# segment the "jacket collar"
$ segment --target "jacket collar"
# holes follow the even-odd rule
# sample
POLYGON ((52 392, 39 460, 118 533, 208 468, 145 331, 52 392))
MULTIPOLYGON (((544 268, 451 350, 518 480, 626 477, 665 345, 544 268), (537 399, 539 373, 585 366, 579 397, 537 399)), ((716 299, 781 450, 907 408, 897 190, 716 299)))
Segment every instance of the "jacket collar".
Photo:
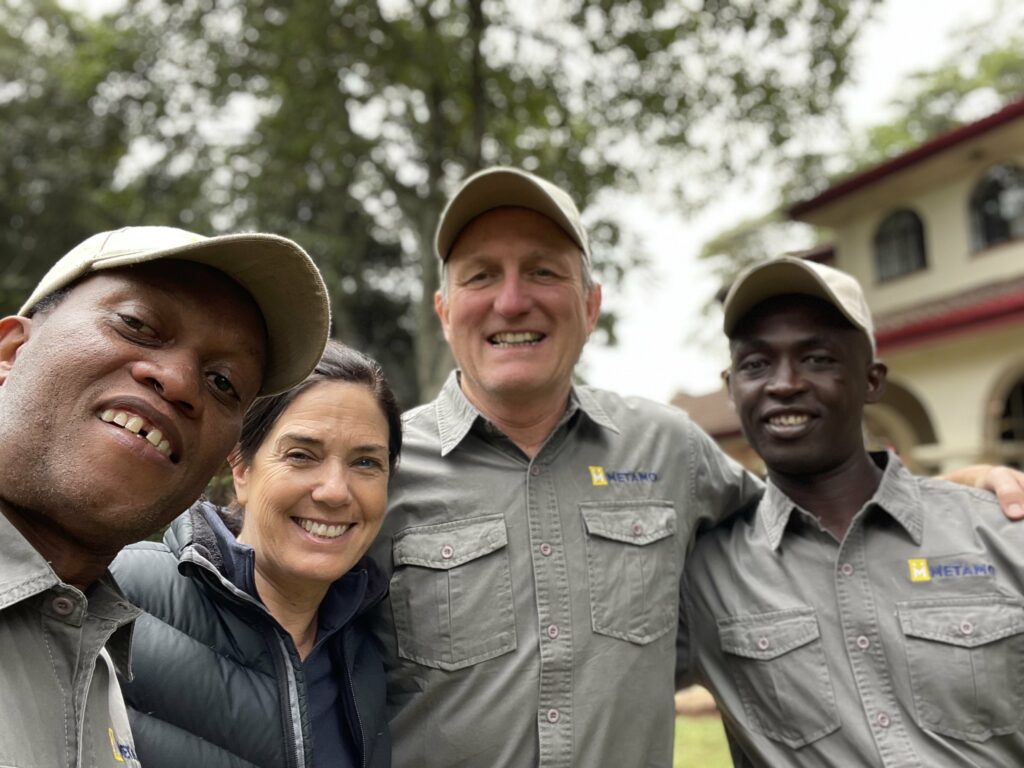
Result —
MULTIPOLYGON (((164 538, 166 545, 179 561, 179 572, 191 567, 199 567, 210 573, 232 591, 244 593, 254 600, 259 601, 254 582, 255 555, 251 547, 240 543, 222 521, 217 506, 206 500, 201 500, 173 521, 164 538)), ((354 615, 361 615, 383 599, 388 589, 388 579, 382 570, 368 556, 364 556, 340 579, 330 587, 335 591, 346 589, 358 580, 361 597, 354 615)))
MULTIPOLYGON (((923 532, 923 513, 920 501, 920 493, 914 478, 893 452, 875 452, 870 456, 884 471, 879 487, 858 515, 862 515, 865 509, 875 506, 898 523, 917 546, 921 544, 923 532)), ((772 483, 769 478, 766 484, 766 491, 760 504, 758 516, 763 524, 768 543, 774 551, 780 547, 786 529, 793 517, 794 511, 799 510, 805 512, 772 483)))
MULTIPOLYGON (((458 379, 458 371, 454 370, 449 376, 434 402, 434 409, 440 440, 440 454, 445 457, 454 450, 464 439, 478 419, 485 420, 483 416, 462 392, 458 379)), ((592 391, 585 387, 573 386, 570 391, 569 401, 566 410, 558 426, 562 426, 579 411, 596 424, 616 433, 620 432, 619 427, 600 404, 592 391)))

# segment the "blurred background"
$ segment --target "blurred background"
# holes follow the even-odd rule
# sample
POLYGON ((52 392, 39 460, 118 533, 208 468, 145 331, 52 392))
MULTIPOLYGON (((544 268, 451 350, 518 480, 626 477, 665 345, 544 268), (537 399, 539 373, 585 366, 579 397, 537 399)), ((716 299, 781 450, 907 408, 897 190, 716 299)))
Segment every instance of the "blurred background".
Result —
MULTIPOLYGON (((607 310, 579 369, 584 381, 681 405, 737 458, 758 470, 718 381, 726 360, 716 296, 743 265, 790 250, 836 265, 860 278, 878 319, 880 352, 891 368, 890 395, 867 419, 873 442, 895 448, 918 470, 933 471, 976 461, 1024 462, 1024 6, 1005 0, 576 0, 34 0, 0 0, 0 314, 12 313, 54 260, 91 233, 130 224, 171 224, 208 234, 259 229, 293 237, 311 253, 328 280, 335 314, 333 335, 381 359, 406 407, 431 398, 452 366, 431 307, 438 276, 430 245, 439 210, 458 182, 477 168, 504 162, 535 171, 572 191, 593 233, 607 310)), ((712 765, 721 758, 720 726, 711 719, 712 757, 681 751, 679 765, 712 765)))

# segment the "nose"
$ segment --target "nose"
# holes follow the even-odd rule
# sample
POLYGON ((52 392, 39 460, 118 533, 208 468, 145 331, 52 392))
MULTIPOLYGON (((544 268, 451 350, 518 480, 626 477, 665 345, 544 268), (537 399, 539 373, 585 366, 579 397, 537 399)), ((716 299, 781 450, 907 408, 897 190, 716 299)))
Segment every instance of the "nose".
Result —
POLYGON ((499 314, 506 317, 515 317, 529 312, 531 302, 528 285, 519 275, 514 274, 505 277, 501 282, 498 294, 495 298, 494 307, 499 314))
POLYGON ((806 385, 797 367, 793 361, 783 359, 775 366, 766 385, 766 391, 774 396, 784 398, 800 393, 805 389, 806 385))
POLYGON ((340 507, 346 505, 351 499, 351 491, 348 483, 347 470, 340 462, 328 461, 322 466, 322 470, 312 490, 311 496, 314 502, 332 507, 340 507))
POLYGON ((189 355, 183 352, 176 354, 169 350, 161 350, 159 355, 136 362, 132 368, 132 374, 135 379, 144 385, 152 388, 165 400, 187 415, 195 417, 202 413, 202 400, 201 391, 203 375, 197 362, 189 355))

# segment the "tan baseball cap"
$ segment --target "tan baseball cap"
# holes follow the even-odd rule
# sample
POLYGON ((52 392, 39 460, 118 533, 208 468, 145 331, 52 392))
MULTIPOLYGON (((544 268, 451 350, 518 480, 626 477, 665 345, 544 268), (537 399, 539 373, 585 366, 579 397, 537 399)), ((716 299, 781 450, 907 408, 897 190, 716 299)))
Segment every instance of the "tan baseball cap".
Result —
POLYGON ((441 215, 435 238, 435 251, 441 262, 446 261, 455 242, 462 230, 477 216, 499 207, 521 207, 535 211, 551 219, 579 246, 586 260, 590 262, 590 249, 588 236, 582 224, 580 213, 571 197, 557 186, 533 174, 511 167, 495 166, 478 172, 467 179, 449 201, 441 215))
POLYGON ((730 337, 741 319, 758 304, 775 296, 797 294, 813 296, 832 304, 856 328, 864 333, 870 342, 872 354, 876 354, 873 323, 870 311, 858 281, 847 273, 825 265, 791 256, 783 256, 751 267, 742 273, 732 285, 725 299, 723 327, 726 335, 730 337))
POLYGON ((262 313, 268 336, 268 355, 261 395, 281 392, 302 381, 320 360, 329 333, 330 310, 326 287, 314 262, 297 243, 277 235, 252 233, 207 237, 176 228, 159 226, 135 226, 97 234, 85 240, 62 257, 45 275, 18 313, 27 316, 42 299, 91 273, 162 259, 178 259, 199 263, 219 270, 243 287, 252 297, 262 313))

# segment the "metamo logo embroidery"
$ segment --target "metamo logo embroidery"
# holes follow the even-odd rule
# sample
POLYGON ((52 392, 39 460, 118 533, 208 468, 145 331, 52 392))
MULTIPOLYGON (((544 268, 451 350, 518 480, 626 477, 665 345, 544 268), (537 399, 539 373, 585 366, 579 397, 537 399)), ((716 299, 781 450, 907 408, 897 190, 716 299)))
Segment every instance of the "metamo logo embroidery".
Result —
POLYGON ((610 471, 601 466, 588 466, 593 486, 607 486, 613 483, 657 482, 659 478, 656 472, 638 470, 634 471, 610 471))
POLYGON ((915 582, 930 582, 934 580, 979 577, 991 577, 995 575, 995 567, 988 563, 971 563, 960 561, 929 563, 928 559, 909 559, 908 564, 910 581, 915 582))
POLYGON ((931 574, 926 559, 909 559, 908 563, 911 582, 924 582, 931 581, 931 574))
POLYGON ((138 757, 131 745, 124 743, 118 741, 112 728, 108 728, 108 733, 114 758, 116 762, 123 763, 127 761, 133 761, 132 764, 137 765, 138 757))

